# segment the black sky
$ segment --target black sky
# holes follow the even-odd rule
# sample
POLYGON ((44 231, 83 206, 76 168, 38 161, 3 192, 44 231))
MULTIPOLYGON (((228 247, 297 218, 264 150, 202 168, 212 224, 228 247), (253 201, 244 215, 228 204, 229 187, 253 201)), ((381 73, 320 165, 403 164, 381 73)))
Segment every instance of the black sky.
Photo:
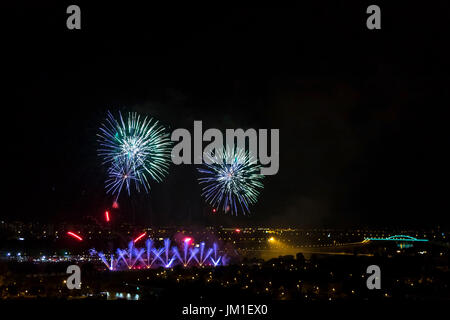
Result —
POLYGON ((97 155, 96 133, 108 110, 136 111, 154 116, 171 128, 192 128, 194 120, 202 120, 204 128, 280 128, 280 170, 277 176, 267 177, 261 199, 252 210, 252 217, 231 217, 211 215, 209 207, 201 200, 194 166, 172 166, 170 176, 163 184, 155 185, 151 195, 143 194, 121 200, 123 214, 133 211, 139 222, 161 224, 261 224, 315 226, 396 226, 448 225, 448 124, 449 53, 448 49, 450 6, 446 0, 430 4, 396 3, 382 4, 382 30, 370 31, 365 26, 367 2, 334 1, 288 7, 252 7, 224 8, 205 6, 142 7, 130 4, 94 6, 84 2, 79 3, 82 11, 82 31, 68 31, 65 26, 67 4, 2 6, 2 44, 9 94, 3 106, 4 118, 3 153, 6 160, 4 182, 6 189, 4 207, 0 215, 8 219, 57 220, 79 220, 88 215, 100 215, 113 199, 104 192, 105 172, 97 155))

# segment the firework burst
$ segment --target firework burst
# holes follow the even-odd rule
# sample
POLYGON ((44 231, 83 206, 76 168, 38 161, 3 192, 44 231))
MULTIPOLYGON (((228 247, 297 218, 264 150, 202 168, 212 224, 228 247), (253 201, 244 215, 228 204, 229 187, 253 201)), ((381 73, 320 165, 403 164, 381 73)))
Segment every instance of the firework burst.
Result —
POLYGON ((119 111, 119 120, 116 120, 109 111, 108 116, 105 123, 102 124, 98 138, 100 146, 98 153, 104 159, 103 164, 109 165, 106 183, 107 192, 116 195, 116 202, 124 185, 129 195, 131 185, 134 185, 138 193, 141 188, 148 192, 150 188, 150 181, 161 182, 167 174, 170 161, 172 143, 168 134, 165 129, 159 122, 147 117, 142 118, 136 113, 129 113, 126 122, 119 111))
MULTIPOLYGON (((139 169, 134 167, 130 162, 125 159, 121 159, 114 162, 110 166, 107 171, 108 177, 106 181, 106 186, 107 192, 116 195, 115 201, 116 201, 124 185, 130 196, 130 186, 133 181, 138 193, 140 190, 139 186, 140 182, 137 172, 139 172, 139 169)), ((143 184, 144 190, 148 191, 145 184, 143 184)))
POLYGON ((265 177, 260 173, 261 167, 250 154, 247 150, 236 148, 225 148, 222 150, 216 151, 214 155, 209 154, 205 154, 206 162, 197 170, 203 175, 198 179, 200 183, 205 186, 202 189, 202 195, 209 204, 216 208, 222 208, 224 212, 230 212, 237 215, 239 209, 245 214, 250 212, 249 207, 257 202, 260 191, 263 187, 262 179, 265 177))

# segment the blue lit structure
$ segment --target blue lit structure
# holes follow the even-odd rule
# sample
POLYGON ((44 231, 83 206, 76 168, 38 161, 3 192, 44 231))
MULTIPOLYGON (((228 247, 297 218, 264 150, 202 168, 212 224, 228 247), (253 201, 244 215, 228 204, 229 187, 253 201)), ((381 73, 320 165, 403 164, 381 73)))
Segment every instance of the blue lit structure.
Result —
POLYGON ((403 242, 408 241, 417 242, 415 241, 426 242, 430 240, 426 239, 418 239, 411 236, 405 235, 396 235, 386 238, 365 238, 365 241, 399 241, 403 242))
POLYGON ((411 248, 413 247, 413 243, 406 243, 409 242, 427 242, 430 240, 426 239, 418 239, 411 236, 405 235, 396 235, 386 238, 367 238, 362 242, 375 241, 394 241, 400 249, 406 249, 411 248))

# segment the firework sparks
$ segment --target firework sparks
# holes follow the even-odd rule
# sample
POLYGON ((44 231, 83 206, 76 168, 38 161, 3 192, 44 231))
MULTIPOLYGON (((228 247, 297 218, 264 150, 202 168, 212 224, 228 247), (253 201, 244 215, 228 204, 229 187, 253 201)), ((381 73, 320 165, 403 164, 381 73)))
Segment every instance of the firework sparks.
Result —
POLYGON ((199 179, 200 184, 203 184, 202 195, 206 201, 216 208, 221 207, 224 212, 231 211, 232 214, 237 214, 239 208, 245 214, 250 212, 249 207, 257 202, 260 190, 263 186, 262 179, 265 177, 260 173, 261 167, 245 149, 231 148, 222 150, 216 151, 214 155, 209 154, 205 154, 205 159, 209 160, 197 170, 203 175, 199 179))
POLYGON ((142 118, 136 113, 129 113, 126 122, 120 113, 117 121, 109 111, 108 116, 105 123, 101 127, 98 135, 100 146, 98 153, 109 166, 107 173, 106 188, 108 193, 114 194, 116 202, 124 186, 130 196, 131 190, 133 184, 139 193, 142 186, 146 193, 150 188, 150 181, 161 182, 168 172, 172 143, 169 136, 164 127, 159 124, 159 122, 147 117, 142 118))
POLYGON ((67 235, 68 235, 80 241, 81 241, 84 239, 81 237, 77 234, 73 232, 69 231, 68 230, 67 235))

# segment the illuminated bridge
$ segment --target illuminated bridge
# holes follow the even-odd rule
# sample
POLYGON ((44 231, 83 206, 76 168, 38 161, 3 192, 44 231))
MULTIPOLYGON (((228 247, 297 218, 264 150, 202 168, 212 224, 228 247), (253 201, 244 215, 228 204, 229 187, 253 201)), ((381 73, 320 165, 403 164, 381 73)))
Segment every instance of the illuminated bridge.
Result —
POLYGON ((418 239, 411 236, 405 235, 395 235, 387 238, 365 238, 363 242, 376 241, 393 241, 397 242, 397 246, 403 249, 404 248, 409 248, 413 246, 413 244, 411 243, 406 243, 409 242, 427 242, 430 240, 426 239, 418 239))

